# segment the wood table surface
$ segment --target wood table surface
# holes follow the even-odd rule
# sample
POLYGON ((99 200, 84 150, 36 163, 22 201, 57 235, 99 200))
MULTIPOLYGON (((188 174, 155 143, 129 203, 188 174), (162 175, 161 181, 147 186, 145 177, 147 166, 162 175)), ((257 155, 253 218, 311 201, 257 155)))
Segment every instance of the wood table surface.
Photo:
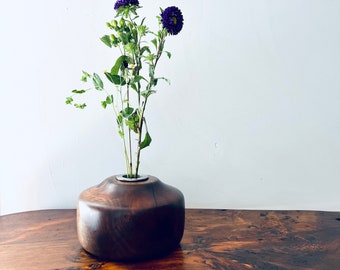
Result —
POLYGON ((98 260, 85 252, 78 243, 76 231, 76 210, 45 210, 6 215, 0 217, 0 270, 17 269, 23 270, 38 269, 63 269, 67 270, 86 269, 160 269, 164 270, 169 269, 254 269, 273 270, 316 269, 335 270, 340 269, 340 212, 296 211, 223 210, 203 209, 187 209, 185 231, 180 247, 168 256, 150 261, 134 263, 120 263, 98 260))

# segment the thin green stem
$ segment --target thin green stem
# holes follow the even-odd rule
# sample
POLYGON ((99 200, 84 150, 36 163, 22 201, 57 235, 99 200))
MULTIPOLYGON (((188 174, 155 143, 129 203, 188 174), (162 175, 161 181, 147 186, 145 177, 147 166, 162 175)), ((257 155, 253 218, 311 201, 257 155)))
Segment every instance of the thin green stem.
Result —
POLYGON ((124 152, 125 159, 126 163, 127 173, 127 177, 128 177, 132 174, 131 167, 129 165, 129 159, 127 149, 125 138, 123 138, 124 152))
MULTIPOLYGON (((127 176, 129 177, 133 177, 132 172, 132 166, 133 168, 132 159, 132 142, 131 133, 131 129, 132 128, 128 127, 128 139, 129 157, 129 169, 131 173, 127 176)), ((131 107, 130 106, 130 89, 128 84, 127 87, 127 93, 126 91, 127 98, 126 96, 127 104, 127 108, 131 107)), ((128 77, 127 73, 126 76, 124 77, 128 77)))
MULTIPOLYGON (((120 126, 121 131, 122 135, 124 156, 125 158, 127 172, 127 176, 131 176, 132 174, 132 168, 130 165, 130 161, 129 157, 128 152, 125 135, 124 123, 123 122, 120 126)), ((124 103, 121 89, 118 90, 120 98, 121 106, 122 110, 124 107, 124 103)), ((123 120, 124 119, 120 120, 123 121, 123 120)))
MULTIPOLYGON (((138 137, 138 143, 136 157, 136 164, 135 173, 137 177, 139 169, 140 161, 141 148, 140 146, 142 141, 142 137, 143 123, 145 123, 144 114, 146 107, 147 102, 147 98, 145 98, 145 100, 142 106, 141 114, 139 122, 138 137)), ((147 131, 147 128, 146 129, 147 131)))
MULTIPOLYGON (((146 96, 144 101, 142 104, 141 109, 139 114, 138 135, 137 145, 136 160, 136 165, 134 174, 137 176, 138 174, 140 162, 141 148, 142 139, 143 127, 143 123, 145 122, 144 115, 148 98, 148 96, 146 96)), ((146 87, 146 90, 151 90, 151 88, 154 82, 154 71, 161 56, 163 51, 165 39, 165 35, 163 31, 162 32, 160 39, 159 37, 159 42, 157 50, 156 57, 152 64, 151 63, 153 72, 149 74, 149 81, 146 87)))

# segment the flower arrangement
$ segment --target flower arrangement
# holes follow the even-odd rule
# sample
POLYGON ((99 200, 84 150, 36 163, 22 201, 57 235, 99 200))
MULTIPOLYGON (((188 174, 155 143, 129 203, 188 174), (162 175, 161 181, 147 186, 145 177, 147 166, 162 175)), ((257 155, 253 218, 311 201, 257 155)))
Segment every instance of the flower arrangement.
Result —
POLYGON ((72 104, 75 108, 83 109, 86 107, 86 103, 74 103, 75 96, 82 95, 87 92, 94 89, 104 94, 104 100, 100 102, 103 108, 111 107, 115 116, 118 129, 118 133, 122 140, 124 154, 126 165, 126 178, 137 178, 139 170, 141 150, 149 146, 152 140, 148 130, 145 115, 146 106, 149 98, 156 92, 155 88, 160 80, 170 81, 164 77, 160 77, 156 76, 156 68, 159 60, 164 53, 170 58, 172 53, 164 50, 165 41, 167 36, 172 35, 177 35, 181 30, 183 26, 183 18, 181 10, 175 6, 171 6, 161 11, 160 16, 157 16, 159 27, 158 32, 153 32, 144 24, 145 18, 140 19, 138 11, 141 7, 138 0, 117 0, 114 6, 116 13, 115 18, 106 24, 112 33, 101 37, 101 41, 109 47, 114 48, 119 52, 119 56, 112 67, 109 71, 104 71, 104 77, 95 73, 91 74, 87 72, 83 71, 81 80, 84 82, 92 82, 93 86, 89 89, 73 90, 71 96, 66 97, 66 104, 72 104), (104 85, 102 77, 108 80, 109 86, 104 85), (133 155, 133 149, 137 150, 133 155))

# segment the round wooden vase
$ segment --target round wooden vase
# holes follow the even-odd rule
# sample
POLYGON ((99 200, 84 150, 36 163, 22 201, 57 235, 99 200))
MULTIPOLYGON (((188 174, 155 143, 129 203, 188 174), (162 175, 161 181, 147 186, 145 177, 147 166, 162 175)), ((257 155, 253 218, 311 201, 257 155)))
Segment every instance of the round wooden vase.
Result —
POLYGON ((165 255, 178 247, 184 233, 184 196, 178 189, 165 184, 153 176, 138 178, 132 181, 120 176, 111 176, 98 185, 90 188, 82 192, 79 197, 77 211, 77 223, 78 237, 81 245, 87 252, 104 259, 120 261, 128 261, 145 260, 165 255))

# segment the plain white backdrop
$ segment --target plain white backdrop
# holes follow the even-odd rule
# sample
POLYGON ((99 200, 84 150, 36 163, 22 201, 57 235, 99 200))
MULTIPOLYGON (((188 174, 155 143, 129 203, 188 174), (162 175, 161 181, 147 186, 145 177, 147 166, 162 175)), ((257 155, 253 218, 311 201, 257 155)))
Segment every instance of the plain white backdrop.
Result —
MULTIPOLYGON (((156 95, 152 96, 147 113, 149 129, 153 139, 152 145, 142 153, 141 172, 157 176, 163 181, 180 189, 185 195, 187 207, 243 209, 291 209, 340 210, 340 2, 332 0, 215 0, 181 1, 139 0, 149 23, 156 25, 155 17, 159 12, 159 8, 175 5, 181 8, 185 19, 183 31, 177 36, 169 37, 166 46, 173 56, 170 61, 165 57, 160 64, 158 73, 171 79, 171 85, 160 84, 156 95)), ((75 208, 78 195, 84 189, 97 184, 109 176, 125 172, 122 151, 112 114, 98 105, 102 97, 94 94, 86 97, 88 107, 83 112, 63 103, 71 90, 82 86, 80 81, 81 71, 100 72, 111 67, 115 58, 115 52, 103 44, 98 38, 107 33, 105 22, 114 18, 113 0, 58 0, 6 1, 0 12, 0 70, 1 74, 0 99, 1 134, 0 139, 0 214, 47 208, 75 208)))

